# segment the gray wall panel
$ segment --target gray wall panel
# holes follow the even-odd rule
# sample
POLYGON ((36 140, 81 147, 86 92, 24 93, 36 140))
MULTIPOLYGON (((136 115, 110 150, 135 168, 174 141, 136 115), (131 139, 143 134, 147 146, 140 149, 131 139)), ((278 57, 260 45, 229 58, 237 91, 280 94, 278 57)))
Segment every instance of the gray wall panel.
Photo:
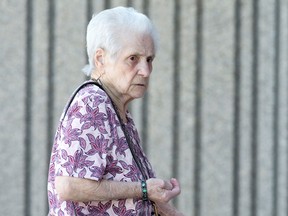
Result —
POLYGON ((143 146, 159 177, 167 179, 177 176, 182 186, 182 195, 174 202, 186 215, 199 216, 263 216, 267 215, 280 216, 287 215, 287 207, 288 115, 288 64, 286 60, 288 55, 288 0, 281 0, 247 0, 221 1, 183 0, 179 1, 149 0, 112 0, 62 1, 28 0, 23 2, 5 0, 0 2, 0 34, 1 46, 0 57, 2 64, 0 70, 1 88, 0 155, 2 163, 2 174, 0 178, 0 215, 17 215, 30 216, 47 215, 47 172, 52 142, 58 121, 65 104, 73 91, 85 78, 81 70, 87 60, 85 48, 85 37, 86 25, 92 14, 106 8, 122 5, 130 5, 145 13, 151 18, 159 32, 161 41, 155 62, 148 94, 144 98, 133 103, 131 109, 143 141, 143 146))
POLYGON ((148 141, 149 155, 150 160, 157 172, 159 177, 166 178, 170 178, 172 174, 171 170, 172 164, 172 110, 173 80, 173 62, 172 58, 173 54, 173 5, 172 1, 167 2, 166 1, 150 1, 150 16, 158 30, 161 40, 158 54, 154 62, 154 67, 150 82, 150 88, 148 92, 150 101, 148 110, 149 116, 149 136, 148 141), (165 7, 165 12, 161 9, 165 7), (162 16, 158 16, 161 12, 162 16))
POLYGON ((48 159, 47 148, 47 118, 48 120, 47 111, 47 95, 48 85, 47 81, 48 73, 48 7, 47 1, 42 0, 34 2, 33 19, 33 48, 32 52, 33 56, 32 75, 32 94, 33 102, 31 105, 32 116, 31 125, 32 134, 31 135, 31 156, 30 158, 31 162, 30 166, 31 172, 30 171, 31 177, 30 181, 31 187, 29 192, 30 202, 30 215, 37 216, 41 212, 47 208, 47 193, 42 189, 46 187, 48 165, 47 164, 48 159))
POLYGON ((195 74, 196 48, 195 44, 196 36, 196 10, 195 1, 192 5, 190 0, 182 1, 181 8, 181 29, 180 33, 181 37, 180 48, 180 68, 179 72, 180 76, 180 86, 179 123, 179 142, 178 140, 179 148, 179 179, 183 188, 191 188, 191 190, 183 190, 178 202, 179 208, 184 209, 188 212, 192 212, 193 208, 194 198, 193 193, 196 193, 193 189, 194 183, 194 156, 195 152, 193 147, 195 144, 195 124, 193 119, 195 115, 195 81, 196 83, 195 74), (191 173, 188 175, 184 175, 181 173, 187 173, 191 173), (184 56, 186 60, 184 61, 184 56))
POLYGON ((11 1, 0 2, 0 12, 1 16, 0 20, 1 32, 0 37, 1 43, 0 47, 1 65, 0 80, 1 78, 0 97, 1 102, 0 141, 1 175, 0 179, 1 191, 0 200, 1 206, 0 215, 9 215, 13 212, 18 215, 25 211, 25 191, 26 185, 25 178, 25 174, 27 170, 25 166, 25 146, 28 137, 24 134, 27 132, 27 122, 25 122, 27 115, 27 110, 25 94, 26 78, 27 73, 26 56, 26 43, 29 31, 26 28, 26 6, 25 2, 11 1))
POLYGON ((203 169, 201 178, 203 195, 201 201, 202 215, 231 215, 231 211, 232 201, 231 197, 232 193, 232 154, 233 138, 232 140, 233 124, 233 59, 233 2, 221 1, 208 1, 204 3, 204 17, 203 60, 203 150, 203 169))
POLYGON ((251 140, 252 128, 251 121, 252 103, 251 105, 252 97, 252 62, 253 58, 252 47, 252 26, 253 18, 252 16, 253 12, 252 3, 249 1, 243 1, 241 7, 241 44, 240 49, 241 53, 240 60, 241 61, 240 68, 240 72, 241 76, 240 83, 241 94, 240 99, 240 148, 239 152, 240 156, 239 186, 239 190, 240 195, 239 200, 239 215, 250 215, 251 201, 251 192, 250 188, 251 176, 251 140))
POLYGON ((276 133, 279 137, 279 145, 278 154, 279 158, 278 165, 279 165, 278 172, 278 187, 276 191, 276 195, 278 196, 278 201, 277 206, 278 210, 278 214, 282 216, 287 215, 287 196, 288 192, 287 187, 288 180, 287 175, 287 160, 288 148, 287 144, 288 132, 288 109, 287 111, 288 103, 288 74, 287 72, 288 64, 286 60, 288 57, 288 44, 286 39, 288 38, 288 1, 282 1, 282 5, 283 4, 279 10, 279 29, 280 27, 279 36, 279 61, 278 59, 279 67, 279 75, 280 79, 279 84, 279 105, 278 109, 279 113, 279 131, 276 133))
POLYGON ((118 0, 116 1, 112 1, 110 7, 125 6, 126 6, 127 2, 127 0, 118 0))
POLYGON ((258 214, 265 216, 271 215, 273 200, 273 178, 272 174, 273 166, 272 154, 273 144, 273 95, 275 74, 275 70, 273 74, 274 65, 275 51, 271 46, 274 42, 275 37, 274 32, 275 27, 274 14, 275 1, 270 0, 265 2, 259 1, 259 37, 259 54, 259 74, 258 78, 259 102, 259 115, 258 154, 258 183, 257 181, 258 189, 258 197, 257 204, 259 208, 258 214), (266 7, 268 3, 270 6, 266 7))

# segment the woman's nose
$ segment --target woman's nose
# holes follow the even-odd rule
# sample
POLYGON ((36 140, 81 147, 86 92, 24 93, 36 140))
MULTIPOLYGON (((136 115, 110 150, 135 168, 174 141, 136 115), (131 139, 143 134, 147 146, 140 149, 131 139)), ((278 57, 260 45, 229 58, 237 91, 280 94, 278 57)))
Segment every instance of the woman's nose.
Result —
POLYGON ((149 77, 152 71, 152 64, 150 62, 144 61, 140 63, 139 68, 138 74, 143 76, 144 77, 149 77))

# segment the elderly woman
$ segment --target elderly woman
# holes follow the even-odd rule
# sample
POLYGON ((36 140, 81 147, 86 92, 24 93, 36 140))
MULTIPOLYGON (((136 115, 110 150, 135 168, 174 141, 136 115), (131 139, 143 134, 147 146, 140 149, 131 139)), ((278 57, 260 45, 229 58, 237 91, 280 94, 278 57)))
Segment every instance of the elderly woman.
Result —
POLYGON ((56 134, 52 151, 48 182, 49 215, 158 215, 183 215, 168 202, 180 193, 180 186, 176 179, 167 180, 157 179, 140 145, 139 137, 133 121, 128 109, 129 102, 137 98, 141 98, 147 90, 157 43, 156 33, 153 26, 147 17, 131 8, 119 7, 105 10, 92 18, 87 29, 87 50, 89 58, 89 65, 82 70, 92 79, 83 84, 74 92, 63 113, 56 134))

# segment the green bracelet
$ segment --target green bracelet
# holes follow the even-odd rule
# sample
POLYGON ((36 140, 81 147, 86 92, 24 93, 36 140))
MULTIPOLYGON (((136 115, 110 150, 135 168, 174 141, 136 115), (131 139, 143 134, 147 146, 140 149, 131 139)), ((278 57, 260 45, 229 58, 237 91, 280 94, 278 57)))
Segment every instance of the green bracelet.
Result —
POLYGON ((147 186, 146 181, 141 181, 142 195, 142 199, 143 201, 147 201, 148 199, 147 186))

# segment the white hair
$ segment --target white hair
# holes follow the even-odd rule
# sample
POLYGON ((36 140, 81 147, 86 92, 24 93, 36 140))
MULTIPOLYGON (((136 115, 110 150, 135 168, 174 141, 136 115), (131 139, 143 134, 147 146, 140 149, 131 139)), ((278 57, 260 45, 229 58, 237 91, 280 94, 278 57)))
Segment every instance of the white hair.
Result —
MULTIPOLYGON (((89 61, 89 65, 87 65, 81 70, 89 77, 95 68, 94 60, 94 56, 97 49, 101 48, 108 51, 112 55, 117 55, 117 54, 121 48, 122 43, 121 38, 125 32, 134 32, 138 33, 149 34, 152 38, 154 45, 155 53, 158 46, 158 36, 156 30, 151 22, 147 16, 143 14, 138 12, 134 8, 118 7, 113 8, 105 10, 96 15, 93 16, 89 23, 87 27, 86 43, 87 47, 87 52, 89 61)), ((126 36, 129 38, 129 35, 126 36)))

